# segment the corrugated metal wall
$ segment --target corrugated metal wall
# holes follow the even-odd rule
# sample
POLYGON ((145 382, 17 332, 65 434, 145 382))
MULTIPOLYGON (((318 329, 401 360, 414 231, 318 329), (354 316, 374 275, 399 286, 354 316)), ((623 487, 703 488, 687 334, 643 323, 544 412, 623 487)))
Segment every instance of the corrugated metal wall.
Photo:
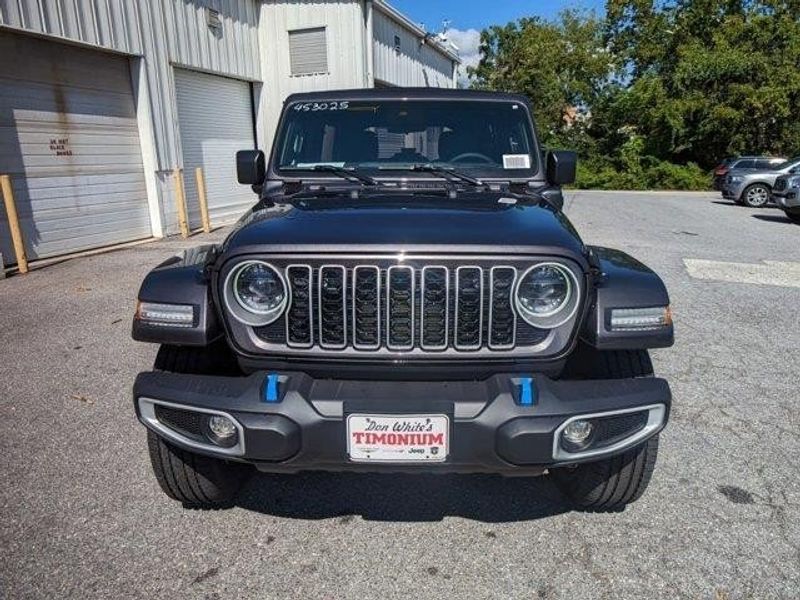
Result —
POLYGON ((142 53, 143 49, 140 33, 139 13, 136 1, 118 0, 110 0, 106 2, 98 2, 90 0, 0 0, 0 23, 12 27, 51 35, 132 54, 142 53))
POLYGON ((259 146, 268 152, 277 124, 283 100, 290 94, 296 92, 330 89, 360 88, 366 86, 365 54, 366 32, 362 2, 355 0, 301 0, 290 2, 279 0, 266 0, 262 8, 261 29, 261 56, 265 85, 260 98, 258 132, 259 146), (329 72, 327 74, 291 76, 289 54, 289 30, 326 27, 329 72))
POLYGON ((261 78, 258 36, 258 4, 256 0, 0 0, 0 24, 19 29, 56 36, 124 53, 145 55, 147 59, 147 74, 154 120, 158 164, 160 169, 171 169, 179 163, 178 140, 171 68, 171 63, 258 82, 261 78), (206 24, 206 7, 212 7, 220 12, 221 29, 217 32, 206 24))
POLYGON ((396 86, 454 87, 453 74, 453 61, 441 52, 431 47, 430 43, 420 44, 420 37, 375 7, 373 19, 373 38, 374 76, 376 80, 396 86), (400 51, 395 51, 394 36, 400 36, 400 51))
POLYGON ((180 140, 173 77, 173 64, 257 82, 261 80, 258 25, 260 9, 258 0, 0 0, 0 26, 43 34, 127 54, 144 56, 147 89, 149 93, 152 122, 158 195, 167 230, 174 231, 176 223, 169 170, 181 165, 180 140), (206 22, 206 7, 219 10, 220 28, 210 28, 206 22))

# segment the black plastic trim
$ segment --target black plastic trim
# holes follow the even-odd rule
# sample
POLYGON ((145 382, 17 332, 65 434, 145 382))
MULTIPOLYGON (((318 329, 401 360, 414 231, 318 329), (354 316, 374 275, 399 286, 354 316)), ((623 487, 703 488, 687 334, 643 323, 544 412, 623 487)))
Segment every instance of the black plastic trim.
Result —
POLYGON ((658 329, 635 331, 612 331, 609 326, 611 310, 615 308, 648 308, 669 306, 670 300, 665 284, 658 275, 639 261, 621 251, 608 248, 592 246, 589 249, 600 273, 595 279, 595 300, 585 321, 581 336, 588 344, 602 350, 640 349, 668 347, 674 344, 674 329, 672 324, 658 329))

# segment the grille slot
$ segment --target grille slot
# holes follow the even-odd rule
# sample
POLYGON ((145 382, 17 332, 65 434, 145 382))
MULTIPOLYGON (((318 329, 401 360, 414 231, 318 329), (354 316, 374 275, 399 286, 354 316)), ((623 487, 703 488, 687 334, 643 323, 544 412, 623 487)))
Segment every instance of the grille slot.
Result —
POLYGON ((490 272, 490 298, 488 336, 489 347, 493 349, 506 349, 511 348, 515 345, 516 337, 516 319, 512 303, 512 297, 516 275, 516 269, 509 267, 493 267, 490 272))
POLYGON ((346 270, 344 266, 334 265, 320 266, 319 273, 318 295, 319 317, 319 337, 320 345, 325 348, 338 349, 346 347, 347 340, 346 331, 346 270))
POLYGON ((454 346, 460 350, 474 350, 481 347, 483 336, 483 270, 479 267, 467 266, 458 268, 456 272, 454 346))
POLYGON ((358 349, 378 349, 381 344, 381 304, 381 275, 380 268, 376 266, 357 266, 352 271, 353 290, 352 296, 353 300, 352 325, 353 333, 353 346, 358 349))
POLYGON ((442 266, 427 266, 422 269, 420 323, 421 347, 426 350, 442 350, 448 347, 449 320, 449 272, 447 268, 442 266))
POLYGON ((391 266, 387 271, 387 323, 386 327, 387 337, 387 348, 394 350, 411 350, 414 345, 414 328, 415 320, 414 315, 415 283, 415 270, 409 266, 391 266))
POLYGON ((288 345, 296 347, 311 347, 313 343, 313 323, 311 298, 312 270, 309 265, 290 265, 287 269, 287 278, 291 292, 291 303, 286 314, 286 338, 288 345))

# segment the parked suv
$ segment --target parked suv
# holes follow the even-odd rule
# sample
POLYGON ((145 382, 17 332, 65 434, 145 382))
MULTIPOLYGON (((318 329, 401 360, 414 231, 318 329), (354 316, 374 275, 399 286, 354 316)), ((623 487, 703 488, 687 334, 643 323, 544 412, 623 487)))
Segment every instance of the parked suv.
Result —
POLYGON ((721 191, 724 185, 727 174, 733 169, 744 170, 762 170, 769 169, 787 160, 781 157, 755 156, 740 156, 738 157, 730 157, 723 159, 721 163, 714 169, 713 184, 713 189, 721 191))
POLYGON ((654 377, 648 350, 674 343, 669 298, 663 281, 647 267, 622 251, 585 244, 562 211, 561 185, 574 181, 576 162, 573 152, 551 151, 541 160, 531 108, 523 96, 472 91, 416 88, 337 91, 292 95, 286 101, 269 161, 258 149, 237 153, 238 181, 252 185, 261 198, 220 245, 205 245, 168 260, 147 275, 139 292, 132 333, 135 340, 160 344, 153 370, 139 374, 134 385, 135 412, 146 428, 154 475, 167 495, 190 506, 218 506, 230 503, 249 472, 290 473, 306 470, 377 472, 493 473, 531 476, 549 473, 575 506, 596 510, 618 509, 638 498, 648 485, 656 460, 659 433, 667 423, 672 398, 667 381, 654 377))
POLYGON ((770 200, 773 186, 779 176, 794 173, 800 168, 800 157, 796 157, 790 160, 782 162, 767 170, 756 171, 733 169, 728 173, 722 192, 723 197, 753 208, 759 208, 765 206, 770 200))
POLYGON ((788 218, 794 222, 800 224, 800 174, 790 174, 788 175, 782 175, 777 178, 772 191, 773 199, 776 203, 785 213, 788 218))

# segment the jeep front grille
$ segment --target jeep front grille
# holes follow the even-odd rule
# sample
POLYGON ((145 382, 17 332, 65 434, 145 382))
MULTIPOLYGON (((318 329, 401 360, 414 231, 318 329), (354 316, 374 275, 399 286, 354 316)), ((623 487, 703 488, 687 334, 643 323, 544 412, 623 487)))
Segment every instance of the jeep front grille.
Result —
POLYGON ((265 258, 283 274, 291 296, 286 311, 276 322, 266 326, 247 328, 249 341, 261 351, 321 355, 333 353, 428 356, 458 354, 535 355, 557 350, 555 343, 565 343, 575 324, 573 319, 558 331, 531 327, 515 313, 513 296, 516 280, 536 260, 514 259, 499 263, 502 258, 473 260, 447 257, 403 260, 376 257, 369 259, 344 259, 332 262, 323 258, 310 262, 265 258))

